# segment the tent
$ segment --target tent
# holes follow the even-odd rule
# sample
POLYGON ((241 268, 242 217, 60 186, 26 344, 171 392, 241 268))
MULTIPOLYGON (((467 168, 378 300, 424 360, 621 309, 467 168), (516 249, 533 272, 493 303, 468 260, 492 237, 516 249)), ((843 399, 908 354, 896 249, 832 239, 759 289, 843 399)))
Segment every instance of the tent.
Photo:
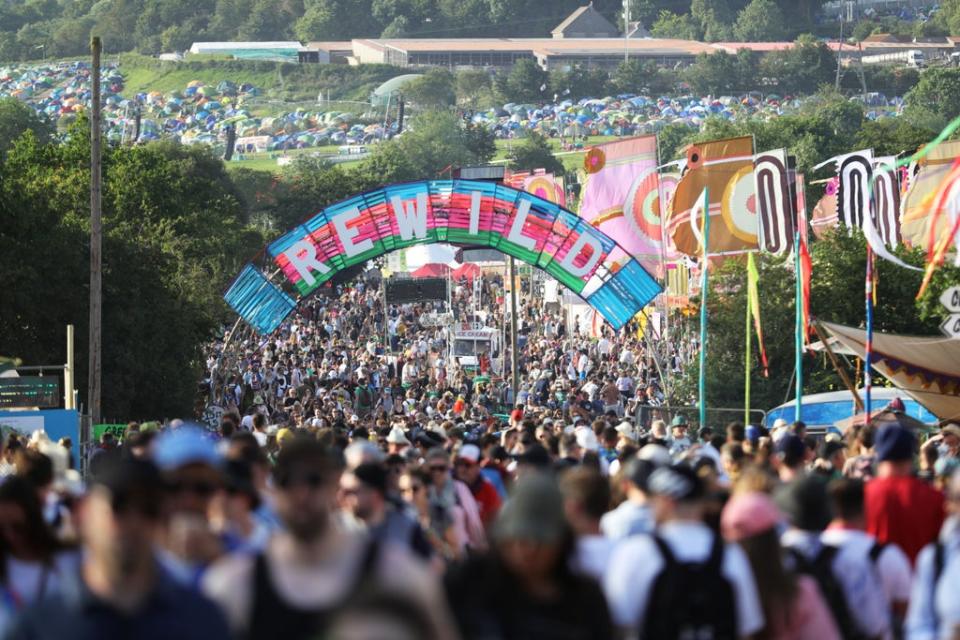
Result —
POLYGON ((471 263, 465 263, 452 272, 452 276, 454 280, 458 281, 464 278, 471 281, 482 273, 478 265, 471 263))
POLYGON ((427 263, 422 266, 411 273, 411 276, 415 278, 444 277, 450 275, 451 271, 450 267, 444 264, 438 263, 427 263))
MULTIPOLYGON (((936 336, 924 337, 890 334, 875 332, 873 338, 872 367, 942 420, 960 419, 960 340, 936 336)), ((836 324, 823 322, 822 325, 829 335, 831 346, 836 340, 844 349, 834 349, 835 352, 853 354, 861 359, 865 357, 866 331, 836 324)))

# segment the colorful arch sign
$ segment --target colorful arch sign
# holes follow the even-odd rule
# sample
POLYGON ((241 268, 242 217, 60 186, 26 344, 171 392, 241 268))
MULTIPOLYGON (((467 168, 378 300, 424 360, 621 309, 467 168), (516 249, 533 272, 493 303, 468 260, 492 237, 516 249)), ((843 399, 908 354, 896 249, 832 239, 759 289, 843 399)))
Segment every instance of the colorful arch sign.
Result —
MULTIPOLYGON (((593 307, 618 330, 663 289, 652 276, 615 241, 573 213, 543 198, 497 183, 466 180, 434 180, 386 186, 331 205, 267 246, 267 251, 289 286, 304 298, 342 270, 384 254, 416 244, 447 243, 494 248, 547 272, 593 307)), ((296 306, 296 302, 252 265, 247 265, 225 295, 227 303, 260 332, 271 333, 296 306)))

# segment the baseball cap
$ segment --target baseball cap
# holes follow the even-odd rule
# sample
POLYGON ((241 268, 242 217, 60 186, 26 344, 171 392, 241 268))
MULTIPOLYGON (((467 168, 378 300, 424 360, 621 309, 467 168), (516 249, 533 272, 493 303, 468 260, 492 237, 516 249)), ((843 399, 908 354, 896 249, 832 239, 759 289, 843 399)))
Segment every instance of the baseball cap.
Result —
POLYGON ((912 459, 914 454, 916 441, 914 435, 908 430, 895 424, 882 427, 876 435, 875 444, 875 449, 878 461, 903 461, 912 459))
POLYGON ((767 494, 759 492, 736 493, 726 504, 721 515, 721 529, 725 539, 736 542, 767 531, 774 527, 782 520, 782 516, 774 501, 767 494))
POLYGON ((513 539, 528 540, 549 544, 561 541, 567 529, 564 513, 562 495, 554 480, 548 474, 535 473, 521 479, 515 486, 510 498, 503 506, 493 528, 493 536, 499 540, 509 540, 513 539))
POLYGON ((695 501, 702 497, 704 493, 703 481, 690 467, 684 464, 676 464, 671 466, 658 468, 652 473, 647 481, 647 490, 650 494, 668 497, 680 502, 690 502, 695 501))
POLYGON ((207 464, 213 466, 218 466, 221 460, 214 443, 203 431, 195 427, 183 427, 176 429, 166 430, 157 437, 155 446, 154 461, 159 468, 164 471, 170 471, 191 464, 207 464))
POLYGON ((688 421, 681 415, 676 415, 671 422, 671 427, 688 426, 688 421))
POLYGON ((480 448, 473 444, 465 444, 460 449, 457 458, 460 459, 468 460, 473 463, 477 463, 480 458, 480 448))

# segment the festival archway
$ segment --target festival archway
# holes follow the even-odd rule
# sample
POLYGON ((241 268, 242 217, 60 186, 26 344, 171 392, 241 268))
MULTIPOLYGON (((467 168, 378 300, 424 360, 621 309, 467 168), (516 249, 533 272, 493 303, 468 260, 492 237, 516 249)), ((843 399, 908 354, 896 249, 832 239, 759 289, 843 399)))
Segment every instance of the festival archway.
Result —
MULTIPOLYGON (((617 330, 663 290, 656 280, 618 243, 570 211, 538 196, 497 183, 466 180, 434 180, 391 185, 354 196, 328 207, 267 246, 266 252, 285 281, 281 284, 303 299, 342 270, 414 244, 443 243, 494 248, 543 270, 595 308, 617 330)), ((271 333, 292 312, 298 302, 254 265, 248 263, 223 296, 229 305, 260 333, 271 333)))

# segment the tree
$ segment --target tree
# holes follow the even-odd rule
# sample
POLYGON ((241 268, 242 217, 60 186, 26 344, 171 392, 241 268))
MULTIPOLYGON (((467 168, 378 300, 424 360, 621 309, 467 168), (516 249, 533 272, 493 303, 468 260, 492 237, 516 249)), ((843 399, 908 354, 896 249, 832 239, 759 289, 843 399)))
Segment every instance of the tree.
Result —
POLYGON ((700 39, 701 33, 697 23, 693 20, 689 14, 677 14, 665 10, 660 12, 659 16, 650 27, 651 35, 657 38, 668 38, 690 40, 696 40, 700 39))
POLYGON ((857 134, 854 147, 858 149, 873 149, 876 156, 891 155, 899 155, 903 153, 913 153, 937 135, 934 131, 914 125, 903 118, 888 118, 886 119, 865 122, 857 134))
POLYGON ((517 61, 509 72, 505 75, 497 75, 497 92, 507 101, 526 103, 539 103, 546 99, 549 89, 549 80, 547 72, 533 58, 525 58, 517 61))
POLYGON ((453 105, 456 99, 454 88, 455 79, 452 73, 445 69, 431 69, 419 77, 413 79, 404 86, 404 93, 412 102, 421 107, 431 108, 442 107, 453 105))
POLYGON ((35 139, 39 144, 44 144, 49 141, 52 130, 50 123, 40 118, 35 111, 15 98, 0 98, 0 161, 2 161, 6 153, 20 136, 28 131, 32 131, 35 139))
POLYGON ((736 15, 728 0, 692 0, 690 14, 694 22, 699 25, 704 40, 711 42, 730 40, 732 35, 731 25, 736 15))
POLYGON ((537 169, 543 169, 548 172, 557 175, 563 175, 565 171, 563 164, 556 158, 547 138, 536 132, 531 132, 518 143, 514 144, 509 155, 510 160, 509 167, 514 170, 525 171, 531 171, 537 169))
POLYGON ((773 52, 765 56, 760 63, 760 72, 765 82, 773 83, 782 90, 789 88, 792 93, 813 94, 824 84, 830 84, 834 81, 836 66, 836 57, 823 43, 816 40, 813 36, 805 35, 796 40, 793 47, 786 50, 773 52))
POLYGON ((464 70, 457 73, 456 78, 456 95, 458 103, 474 108, 488 105, 492 103, 492 86, 490 74, 482 70, 464 70))
POLYGON ((960 114, 960 68, 931 68, 922 74, 917 85, 905 95, 906 117, 916 124, 936 130, 941 129, 960 114))
POLYGON ((780 41, 786 36, 786 31, 783 13, 773 0, 752 0, 739 14, 733 29, 734 34, 739 41, 747 42, 780 41))
POLYGON ((560 72, 554 76, 551 84, 558 92, 562 91, 564 95, 573 100, 589 97, 599 98, 607 94, 609 87, 609 77, 605 70, 595 68, 591 68, 585 65, 576 63, 567 70, 560 72))
POLYGON ((756 65, 752 52, 742 49, 735 56, 722 51, 711 54, 700 54, 694 64, 683 70, 683 77, 690 85, 693 91, 701 95, 721 95, 744 91, 756 86, 756 65))

